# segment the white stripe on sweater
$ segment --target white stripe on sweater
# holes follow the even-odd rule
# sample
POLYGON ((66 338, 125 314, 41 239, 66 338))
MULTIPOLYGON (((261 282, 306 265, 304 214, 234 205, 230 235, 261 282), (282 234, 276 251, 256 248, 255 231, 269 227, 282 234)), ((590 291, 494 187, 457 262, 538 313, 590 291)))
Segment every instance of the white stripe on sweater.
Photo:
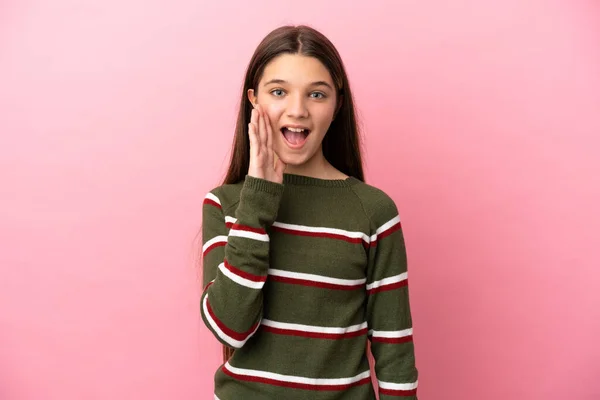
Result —
POLYGON ((398 215, 382 225, 380 227, 376 229, 376 234, 372 235, 370 239, 371 243, 377 241, 378 237, 379 236, 383 234, 396 225, 400 222, 400 218, 399 215, 398 215))
POLYGON ((401 390, 405 391, 412 390, 416 389, 418 386, 418 381, 417 381, 413 383, 394 383, 378 380, 379 387, 384 389, 395 390, 401 390))
POLYGON ((379 280, 367 285, 365 289, 370 290, 383 286, 385 286, 389 285, 403 281, 407 279, 407 272, 406 272, 390 277, 379 280))
MULTIPOLYGON (((304 232, 338 234, 336 235, 344 236, 350 238, 359 238, 369 243, 369 236, 361 232, 350 231, 336 228, 320 227, 302 225, 294 224, 290 224, 278 222, 274 222, 271 226, 277 227, 304 232)), ((235 223, 237 219, 226 215, 225 220, 226 223, 235 223)))
POLYGON ((229 236, 240 237, 242 237, 264 242, 269 242, 269 238, 268 234, 262 234, 244 230, 239 229, 235 229, 231 228, 229 232, 229 236))
POLYGON ((395 225, 400 222, 400 217, 396 216, 378 228, 377 228, 375 236, 376 235, 380 235, 395 225))
POLYGON ((221 203, 218 197, 211 193, 207 193, 209 194, 206 194, 205 199, 209 199, 220 205, 221 205, 221 203))
POLYGON ((265 283, 264 281, 253 281, 240 276, 236 274, 230 270, 225 267, 224 263, 220 263, 218 267, 221 272, 230 279, 235 282, 243 286, 253 289, 262 289, 265 283))
POLYGON ((275 227, 305 232, 318 233, 323 233, 334 234, 354 239, 359 238, 369 243, 369 237, 362 232, 350 231, 336 228, 320 227, 300 225, 294 224, 290 224, 278 222, 274 222, 273 225, 275 227))
POLYGON ((368 334, 373 337, 386 338, 398 338, 405 337, 409 336, 413 334, 413 328, 408 328, 410 329, 406 329, 397 331, 385 331, 369 330, 368 334))
MULTIPOLYGON (((310 226, 295 224, 291 224, 279 222, 274 222, 271 226, 304 232, 317 233, 323 233, 334 234, 354 239, 359 238, 366 242, 368 244, 377 240, 378 236, 381 235, 399 223, 400 223, 400 216, 398 215, 393 218, 376 229, 376 233, 369 237, 368 235, 362 232, 344 230, 338 228, 322 227, 310 226)), ((229 216, 225 216, 225 222, 233 224, 237 222, 236 218, 229 216)))
POLYGON ((230 371, 239 375, 264 378, 284 382, 289 382, 313 385, 345 385, 357 382, 363 379, 370 377, 370 370, 365 371, 355 376, 346 378, 309 378, 297 376, 278 374, 265 371, 239 368, 231 366, 228 361, 224 366, 230 371))
POLYGON ((227 243, 227 236, 221 235, 219 236, 217 236, 209 240, 203 245, 203 249, 202 250, 204 254, 208 248, 213 245, 217 243, 227 243))
MULTIPOLYGON (((244 237, 261 241, 269 242, 269 238, 268 234, 261 234, 240 229, 231 228, 228 235, 233 236, 244 237)), ((225 216, 225 224, 234 224, 238 221, 235 217, 225 216)))
POLYGON ((305 280, 317 282, 327 283, 344 286, 353 286, 362 284, 366 283, 366 278, 352 280, 348 279, 334 278, 320 275, 303 273, 293 272, 284 270, 276 269, 269 269, 268 274, 273 276, 277 276, 295 279, 305 280))
POLYGON ((249 338, 253 336, 260 326, 258 323, 256 328, 245 340, 241 341, 235 339, 224 333, 213 319, 210 314, 208 310, 207 304, 208 298, 208 293, 204 298, 202 304, 204 314, 211 327, 220 338, 227 343, 232 347, 236 348, 240 348, 246 343, 249 338))
POLYGON ((343 334, 358 331, 367 327, 367 321, 360 324, 346 327, 329 327, 306 325, 300 324, 279 322, 266 319, 263 319, 261 323, 263 325, 270 327, 282 329, 316 333, 337 334, 343 334))

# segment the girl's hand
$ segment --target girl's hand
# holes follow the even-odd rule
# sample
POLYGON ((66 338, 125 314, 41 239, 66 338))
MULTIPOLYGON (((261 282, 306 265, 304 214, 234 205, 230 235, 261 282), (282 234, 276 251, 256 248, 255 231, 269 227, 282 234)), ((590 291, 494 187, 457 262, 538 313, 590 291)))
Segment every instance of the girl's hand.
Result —
POLYGON ((258 105, 252 111, 251 120, 248 126, 250 145, 250 158, 248 175, 254 177, 278 183, 283 183, 283 174, 286 167, 285 163, 279 159, 273 150, 272 146, 273 140, 273 134, 270 122, 266 113, 258 105))

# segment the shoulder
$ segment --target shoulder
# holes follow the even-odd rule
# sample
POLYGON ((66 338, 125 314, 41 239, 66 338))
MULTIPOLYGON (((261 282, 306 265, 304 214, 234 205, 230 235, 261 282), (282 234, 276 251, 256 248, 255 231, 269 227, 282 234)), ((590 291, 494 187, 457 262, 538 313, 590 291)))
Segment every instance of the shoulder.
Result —
POLYGON ((396 202, 389 193, 378 187, 360 181, 351 187, 361 202, 366 214, 370 218, 373 223, 378 224, 384 223, 393 218, 398 216, 398 208, 396 202))
POLYGON ((205 193, 204 201, 204 205, 212 205, 222 209, 223 210, 227 210, 235 206, 239 203, 241 190, 243 186, 243 181, 235 184, 225 184, 214 187, 205 193))

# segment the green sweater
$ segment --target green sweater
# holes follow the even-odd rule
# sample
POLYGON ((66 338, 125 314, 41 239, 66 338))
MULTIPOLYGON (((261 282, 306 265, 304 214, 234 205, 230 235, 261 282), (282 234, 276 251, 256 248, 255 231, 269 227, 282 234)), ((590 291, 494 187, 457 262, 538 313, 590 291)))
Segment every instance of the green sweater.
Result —
POLYGON ((402 399, 416 400, 417 381, 407 280, 407 258, 397 208, 393 200, 382 191, 355 178, 327 180, 285 173, 283 185, 246 175, 244 182, 217 187, 206 195, 203 205, 203 273, 204 289, 201 299, 201 312, 204 323, 220 342, 236 350, 231 359, 219 367, 215 375, 215 400, 248 400, 279 399, 292 400, 375 399, 366 350, 370 340, 381 400, 402 399))

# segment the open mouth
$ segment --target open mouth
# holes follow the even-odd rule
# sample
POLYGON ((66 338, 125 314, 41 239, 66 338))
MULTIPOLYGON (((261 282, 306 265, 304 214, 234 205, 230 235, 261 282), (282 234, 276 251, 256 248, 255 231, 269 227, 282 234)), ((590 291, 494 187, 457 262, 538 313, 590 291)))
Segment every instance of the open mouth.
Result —
POLYGON ((301 147, 305 142, 307 138, 310 133, 310 130, 305 128, 283 127, 281 131, 288 144, 294 147, 301 147))

